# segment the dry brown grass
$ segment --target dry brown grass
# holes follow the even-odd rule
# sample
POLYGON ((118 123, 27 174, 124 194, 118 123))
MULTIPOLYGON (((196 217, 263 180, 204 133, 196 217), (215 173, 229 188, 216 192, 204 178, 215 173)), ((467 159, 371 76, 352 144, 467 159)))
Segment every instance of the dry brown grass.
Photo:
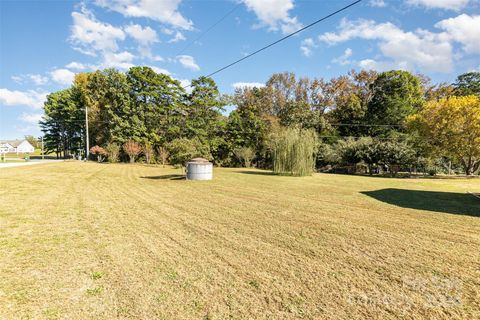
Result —
POLYGON ((480 180, 428 180, 392 179, 318 174, 304 178, 271 176, 255 170, 216 169, 214 182, 198 182, 164 179, 180 171, 137 165, 118 165, 70 162, 0 170, 0 319, 298 319, 425 319, 480 319, 480 215, 480 201, 464 192, 480 190, 480 180))

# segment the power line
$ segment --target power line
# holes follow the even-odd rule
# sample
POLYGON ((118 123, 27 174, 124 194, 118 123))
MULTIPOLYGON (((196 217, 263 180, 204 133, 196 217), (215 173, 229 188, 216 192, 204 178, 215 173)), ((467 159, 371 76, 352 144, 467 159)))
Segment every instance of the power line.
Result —
MULTIPOLYGON (((361 2, 363 0, 358 0, 353 2, 348 5, 313 22, 302 28, 279 39, 257 50, 252 53, 245 56, 207 75, 206 77, 210 77, 234 65, 255 55, 293 36, 319 23, 345 10, 361 2)), ((189 85, 184 88, 190 87, 192 85, 189 85)))
MULTIPOLYGON (((333 126, 347 126, 356 127, 354 126, 363 127, 402 127, 405 125, 399 124, 369 124, 349 123, 328 123, 328 125, 333 126)), ((57 123, 65 124, 77 122, 85 122, 85 120, 72 119, 74 120, 58 121, 54 121, 57 123)), ((115 123, 114 121, 110 120, 102 120, 98 121, 93 121, 96 123, 115 123)))
POLYGON ((356 139, 365 138, 372 138, 377 140, 392 141, 390 140, 394 141, 398 140, 396 138, 388 137, 369 136, 347 136, 329 135, 319 135, 320 140, 321 139, 326 138, 337 138, 341 139, 352 138, 356 139))
POLYGON ((335 126, 350 126, 369 127, 401 127, 404 125, 398 124, 368 124, 350 123, 331 123, 328 125, 335 126))
POLYGON ((195 43, 208 33, 210 31, 213 29, 230 15, 239 8, 242 3, 240 2, 237 4, 229 11, 213 24, 209 27, 196 38, 185 45, 186 46, 175 55, 177 56, 183 53, 195 43))

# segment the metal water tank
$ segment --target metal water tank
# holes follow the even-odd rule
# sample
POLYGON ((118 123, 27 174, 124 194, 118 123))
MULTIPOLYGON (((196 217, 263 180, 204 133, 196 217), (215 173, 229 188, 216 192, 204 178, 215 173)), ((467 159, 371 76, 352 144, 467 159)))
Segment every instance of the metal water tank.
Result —
POLYGON ((212 180, 213 174, 213 164, 207 160, 203 158, 195 158, 188 162, 186 166, 187 176, 187 180, 212 180))

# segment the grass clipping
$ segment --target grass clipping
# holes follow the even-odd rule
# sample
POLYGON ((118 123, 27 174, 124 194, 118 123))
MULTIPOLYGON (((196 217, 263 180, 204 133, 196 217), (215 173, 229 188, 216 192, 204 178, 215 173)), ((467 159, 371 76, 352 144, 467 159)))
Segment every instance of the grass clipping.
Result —
POLYGON ((300 176, 305 176, 310 175, 314 172, 315 158, 317 147, 317 138, 316 134, 313 130, 309 130, 296 128, 284 128, 273 134, 272 139, 274 167, 273 168, 274 173, 285 175, 300 176))

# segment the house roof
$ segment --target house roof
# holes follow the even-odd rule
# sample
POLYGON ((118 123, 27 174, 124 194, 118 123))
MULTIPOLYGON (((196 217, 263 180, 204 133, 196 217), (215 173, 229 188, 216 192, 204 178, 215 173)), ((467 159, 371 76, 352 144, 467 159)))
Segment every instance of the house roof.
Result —
POLYGON ((7 143, 11 145, 11 146, 15 148, 19 146, 23 141, 26 141, 24 140, 0 140, 0 144, 7 144, 7 143))

